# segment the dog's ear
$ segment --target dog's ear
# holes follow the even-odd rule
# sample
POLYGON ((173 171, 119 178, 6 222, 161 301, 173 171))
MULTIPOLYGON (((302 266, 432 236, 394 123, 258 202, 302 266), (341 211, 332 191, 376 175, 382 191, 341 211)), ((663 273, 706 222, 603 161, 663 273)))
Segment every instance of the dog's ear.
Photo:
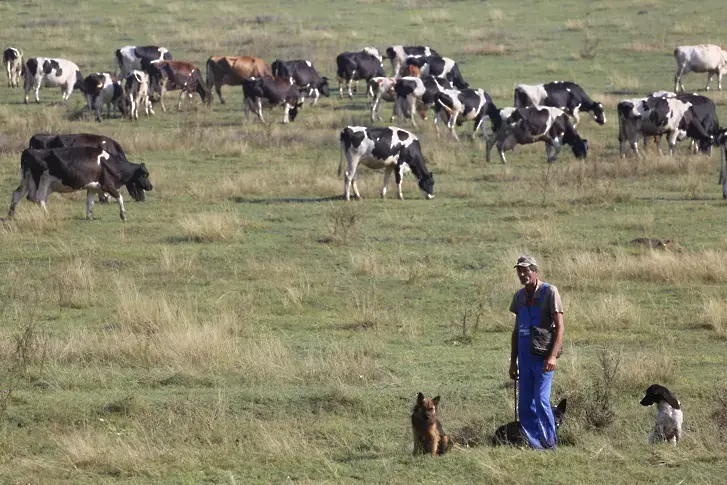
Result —
POLYGON ((435 397, 432 400, 435 406, 439 406, 438 405, 440 398, 440 397, 439 395, 435 397))
POLYGON ((420 392, 418 392, 417 395, 417 404, 419 404, 423 403, 424 399, 424 395, 420 392))
POLYGON ((565 398, 561 400, 556 407, 561 413, 565 414, 567 405, 567 398, 566 400, 565 398))

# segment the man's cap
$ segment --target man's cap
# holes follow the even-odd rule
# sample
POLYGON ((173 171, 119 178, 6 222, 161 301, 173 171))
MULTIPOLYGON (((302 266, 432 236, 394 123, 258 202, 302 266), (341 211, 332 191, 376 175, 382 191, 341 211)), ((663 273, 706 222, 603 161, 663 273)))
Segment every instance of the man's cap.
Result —
POLYGON ((532 266, 536 267, 538 266, 536 261, 534 257, 527 255, 521 255, 518 259, 516 265, 514 266, 515 268, 520 267, 528 267, 528 268, 532 266))

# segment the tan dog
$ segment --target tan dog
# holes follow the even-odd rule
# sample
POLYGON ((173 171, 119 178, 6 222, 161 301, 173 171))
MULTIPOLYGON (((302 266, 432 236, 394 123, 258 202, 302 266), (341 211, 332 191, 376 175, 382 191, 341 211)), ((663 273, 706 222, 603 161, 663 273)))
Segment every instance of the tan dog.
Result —
POLYGON ((411 416, 414 444, 413 454, 430 454, 434 456, 440 455, 446 453, 451 447, 452 443, 449 437, 445 435, 442 427, 436 416, 436 408, 440 399, 440 395, 433 398, 426 398, 420 391, 417 395, 417 400, 411 416))

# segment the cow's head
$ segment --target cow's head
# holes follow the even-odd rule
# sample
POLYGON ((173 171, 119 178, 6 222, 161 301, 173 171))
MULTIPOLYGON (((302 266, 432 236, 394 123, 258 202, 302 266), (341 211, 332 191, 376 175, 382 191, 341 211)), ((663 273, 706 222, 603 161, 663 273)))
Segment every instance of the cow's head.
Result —
POLYGON ((606 120, 605 113, 603 107, 601 103, 595 103, 593 106, 593 115, 596 122, 600 125, 601 125, 605 124, 606 120))
POLYGON ((99 93, 104 86, 105 82, 105 77, 102 72, 88 75, 84 80, 83 83, 85 90, 84 92, 88 94, 95 94, 99 93))
POLYGON ((572 151, 574 155, 577 159, 586 159, 588 150, 588 140, 579 138, 571 144, 572 151))
POLYGON ((150 190, 154 189, 149 179, 149 173, 144 163, 141 163, 137 168, 129 181, 126 185, 126 187, 131 197, 136 201, 140 202, 145 201, 146 197, 144 191, 150 190))
POLYGON ((327 77, 322 77, 317 87, 318 90, 320 94, 326 97, 330 97, 330 92, 329 88, 328 79, 327 77))
POLYGON ((434 181, 433 174, 430 172, 421 177, 418 182, 419 187, 426 199, 434 199, 434 181))
POLYGON ((43 73, 47 75, 51 74, 55 69, 56 73, 56 77, 61 76, 63 72, 59 64, 56 60, 50 59, 44 61, 42 68, 43 73))

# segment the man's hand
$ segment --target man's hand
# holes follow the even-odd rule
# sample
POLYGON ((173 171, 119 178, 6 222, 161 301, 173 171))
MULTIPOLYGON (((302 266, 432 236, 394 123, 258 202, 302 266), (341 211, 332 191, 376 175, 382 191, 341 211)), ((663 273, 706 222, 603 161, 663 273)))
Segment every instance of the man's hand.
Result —
POLYGON ((517 380, 518 378, 518 368, 517 361, 513 360, 512 360, 510 364, 509 373, 509 377, 513 380, 517 380))
POLYGON ((548 356, 545 360, 544 364, 543 371, 546 372, 554 371, 557 367, 557 360, 556 356, 548 356))

